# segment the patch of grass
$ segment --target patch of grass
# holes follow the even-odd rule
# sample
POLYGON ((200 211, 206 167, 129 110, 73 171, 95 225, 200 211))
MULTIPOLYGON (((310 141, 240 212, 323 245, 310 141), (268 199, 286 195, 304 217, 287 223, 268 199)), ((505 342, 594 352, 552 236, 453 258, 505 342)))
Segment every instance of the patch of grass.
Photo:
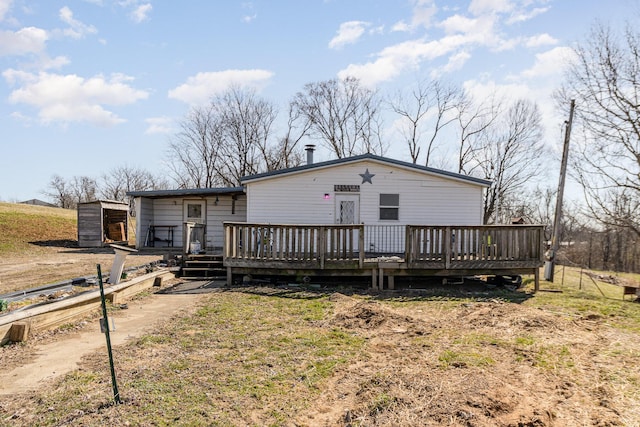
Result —
MULTIPOLYGON (((542 308, 549 311, 563 313, 575 317, 599 319, 606 320, 611 326, 633 332, 640 332, 640 304, 630 300, 622 300, 623 287, 599 281, 594 282, 577 268, 564 268, 564 276, 556 274, 555 283, 541 281, 541 292, 536 293, 534 297, 527 300, 524 304, 542 308), (561 292, 548 292, 544 290, 553 290, 561 292)), ((624 274, 625 279, 640 282, 640 275, 624 274)), ((532 288, 527 287, 527 291, 531 292, 532 288)))
MULTIPOLYGON (((95 419, 88 412, 99 410, 101 422, 107 424, 124 412, 130 425, 286 425, 297 414, 312 404, 319 394, 322 382, 333 374, 337 368, 353 359, 365 343, 364 339, 344 330, 324 327, 319 320, 327 318, 334 307, 326 298, 290 300, 275 296, 245 294, 240 292, 225 292, 214 295, 191 316, 167 322, 160 330, 139 338, 127 347, 118 349, 115 355, 120 391, 126 405, 99 407, 109 401, 110 389, 108 367, 102 360, 86 368, 86 373, 100 379, 82 393, 100 396, 93 402, 85 402, 85 415, 80 415, 72 421, 76 424, 91 424, 95 419)), ((45 393, 48 401, 61 401, 52 411, 34 404, 34 425, 55 425, 71 407, 70 396, 79 394, 80 386, 65 379, 45 393)))
POLYGON ((533 337, 527 336, 522 337, 518 336, 519 337, 516 337, 514 341, 517 346, 531 346, 535 343, 535 339, 533 337))
POLYGON ((0 255, 7 254, 17 255, 24 254, 29 254, 39 249, 29 242, 64 241, 73 241, 77 239, 77 214, 75 210, 71 210, 55 208, 50 208, 12 203, 6 203, 0 202, 0 255))
POLYGON ((566 345, 559 346, 541 346, 535 350, 534 366, 553 370, 563 368, 572 368, 575 364, 571 353, 569 349, 566 345))
POLYGON ((439 355, 438 360, 440 362, 440 366, 444 368, 455 367, 467 367, 471 366, 476 367, 480 367, 489 366, 495 364, 495 360, 488 356, 472 351, 461 351, 447 350, 439 355))

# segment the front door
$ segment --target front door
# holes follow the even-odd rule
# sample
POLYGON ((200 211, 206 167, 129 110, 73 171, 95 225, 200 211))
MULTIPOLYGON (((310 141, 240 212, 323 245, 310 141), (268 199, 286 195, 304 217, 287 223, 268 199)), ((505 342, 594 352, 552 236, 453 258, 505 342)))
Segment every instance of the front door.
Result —
MULTIPOLYGON (((337 194, 335 197, 336 204, 335 208, 336 208, 335 216, 337 224, 357 224, 360 222, 359 215, 359 194, 337 194)), ((343 230, 338 235, 338 242, 333 242, 334 245, 342 250, 358 252, 359 230, 343 230)))
POLYGON ((359 195, 347 194, 337 194, 335 197, 336 204, 335 208, 336 208, 335 216, 337 224, 355 224, 359 223, 359 195))

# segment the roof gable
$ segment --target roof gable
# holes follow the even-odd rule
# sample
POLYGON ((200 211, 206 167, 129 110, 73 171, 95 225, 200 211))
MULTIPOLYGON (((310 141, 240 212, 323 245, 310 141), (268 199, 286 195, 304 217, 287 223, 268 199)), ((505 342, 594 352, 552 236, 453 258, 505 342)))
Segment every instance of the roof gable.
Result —
POLYGON ((491 181, 460 174, 448 171, 432 168, 411 163, 398 160, 370 154, 364 154, 356 156, 316 163, 290 168, 272 171, 264 173, 247 176, 241 179, 241 183, 246 184, 251 182, 300 173, 309 171, 329 168, 351 163, 355 163, 369 160, 370 161, 391 165, 404 169, 455 180, 486 187, 490 186, 491 181))

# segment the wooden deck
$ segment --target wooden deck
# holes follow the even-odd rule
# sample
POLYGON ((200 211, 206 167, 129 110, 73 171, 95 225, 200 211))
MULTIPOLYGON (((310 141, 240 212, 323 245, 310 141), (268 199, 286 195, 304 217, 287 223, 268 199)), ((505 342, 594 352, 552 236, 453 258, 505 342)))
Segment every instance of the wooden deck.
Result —
POLYGON ((393 287, 393 276, 453 276, 535 274, 538 289, 538 270, 543 264, 543 226, 530 225, 480 226, 438 226, 418 225, 396 226, 401 228, 399 232, 372 233, 365 224, 345 225, 304 225, 225 223, 224 263, 229 282, 234 274, 336 276, 371 276, 373 288, 384 288, 384 276, 388 277, 389 288, 393 287), (386 254, 378 248, 395 248, 386 254), (399 245, 405 249, 401 254, 397 250, 399 245), (374 252, 365 249, 376 248, 374 252))

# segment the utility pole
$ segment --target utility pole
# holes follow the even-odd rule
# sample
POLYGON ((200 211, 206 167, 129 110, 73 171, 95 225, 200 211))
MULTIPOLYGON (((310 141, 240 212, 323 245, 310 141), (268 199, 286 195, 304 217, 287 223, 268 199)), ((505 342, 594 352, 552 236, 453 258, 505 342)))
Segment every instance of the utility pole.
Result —
POLYGON ((562 215, 562 207, 567 165, 568 161, 569 144, 575 105, 575 100, 571 99, 569 118, 565 123, 565 130, 563 152, 557 195, 553 228, 552 237, 550 246, 545 254, 546 262, 545 261, 544 279, 548 281, 553 282, 555 262, 555 258, 558 250, 562 215))

